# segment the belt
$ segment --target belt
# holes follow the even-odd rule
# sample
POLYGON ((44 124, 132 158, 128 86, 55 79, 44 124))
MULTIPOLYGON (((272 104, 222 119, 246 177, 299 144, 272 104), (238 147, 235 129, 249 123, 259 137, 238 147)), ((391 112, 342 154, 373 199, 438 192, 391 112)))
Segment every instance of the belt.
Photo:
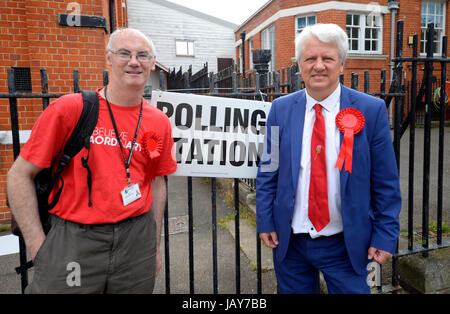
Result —
POLYGON ((111 232, 119 226, 134 222, 143 218, 149 213, 147 212, 137 216, 131 217, 126 218, 120 221, 114 223, 92 224, 84 224, 67 220, 55 215, 51 214, 50 219, 51 225, 56 224, 63 224, 70 225, 81 228, 87 230, 87 229, 95 231, 111 232))
POLYGON ((308 233, 292 233, 293 236, 298 237, 302 237, 306 238, 310 240, 314 240, 327 239, 332 238, 339 237, 343 236, 343 232, 339 232, 339 233, 331 235, 326 236, 322 235, 321 235, 318 237, 312 238, 310 234, 308 233))

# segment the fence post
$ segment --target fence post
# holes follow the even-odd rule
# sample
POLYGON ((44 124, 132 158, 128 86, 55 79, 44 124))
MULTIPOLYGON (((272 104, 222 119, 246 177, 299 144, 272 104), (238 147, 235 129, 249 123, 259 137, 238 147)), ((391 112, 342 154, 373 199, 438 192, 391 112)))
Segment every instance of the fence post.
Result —
MULTIPOLYGON (((427 30, 426 54, 425 69, 426 81, 425 98, 425 107, 424 130, 424 152, 423 175, 423 200, 422 233, 422 245, 426 250, 429 246, 429 193, 430 171, 430 157, 431 149, 430 151, 431 142, 430 144, 431 136, 431 115, 432 93, 432 85, 433 65, 432 61, 434 48, 433 42, 434 38, 434 23, 429 23, 427 30)), ((427 257, 428 253, 424 252, 422 256, 427 257)))
POLYGON ((268 63, 270 62, 271 58, 271 54, 270 50, 266 49, 263 49, 259 50, 254 50, 253 53, 253 57, 254 67, 259 77, 260 88, 262 89, 267 87, 267 83, 268 63))
POLYGON ((107 86, 109 82, 109 79, 108 72, 109 71, 105 70, 103 72, 103 86, 107 86))
MULTIPOLYGON (((394 124, 394 139, 393 143, 397 166, 398 168, 398 172, 400 172, 400 142, 401 134, 400 130, 401 126, 401 112, 402 96, 394 96, 395 111, 394 124)), ((403 37, 404 23, 402 19, 397 22, 396 45, 396 58, 401 58, 403 55, 403 37)), ((400 93, 402 90, 402 61, 396 61, 394 76, 394 79, 397 83, 397 87, 394 91, 394 93, 400 93)), ((399 276, 398 261, 398 257, 394 255, 392 259, 392 285, 396 290, 399 285, 399 276)), ((396 249, 396 253, 398 253, 398 240, 397 242, 396 249)))
POLYGON ((417 100, 417 61, 414 59, 418 57, 418 36, 416 33, 413 37, 413 49, 412 54, 413 58, 412 65, 411 96, 411 109, 409 114, 410 136, 409 159, 408 198, 408 250, 413 250, 413 240, 414 236, 413 232, 414 202, 414 167, 415 135, 416 112, 417 100))
MULTIPOLYGON (((43 68, 40 69, 41 82, 41 86, 42 94, 48 94, 48 79, 46 70, 43 68)), ((42 100, 43 104, 43 108, 44 110, 48 107, 49 103, 49 98, 45 97, 43 97, 42 100)))
POLYGON ((352 72, 351 75, 351 88, 357 90, 358 90, 358 74, 354 72, 352 72))
POLYGON ((244 30, 240 33, 240 37, 242 42, 242 49, 241 53, 242 57, 242 72, 244 83, 246 78, 245 71, 245 45, 246 31, 244 30))
MULTIPOLYGON (((440 105, 439 141, 438 170, 438 177, 437 210, 437 244, 440 245, 442 244, 442 218, 443 184, 443 175, 444 171, 443 167, 444 161, 444 136, 445 104, 445 97, 450 95, 446 95, 446 62, 442 61, 441 64, 441 78, 440 97, 439 101, 440 105)), ((447 36, 442 37, 442 59, 447 59, 447 36)))
POLYGON ((382 94, 381 99, 385 100, 385 94, 384 96, 386 89, 386 71, 387 70, 383 69, 380 74, 380 93, 382 94))
POLYGON ((79 71, 76 69, 74 69, 73 72, 73 81, 74 91, 75 93, 80 92, 81 88, 80 90, 79 75, 79 71))
MULTIPOLYGON (((14 159, 15 161, 20 152, 20 146, 19 125, 18 118, 17 101, 17 97, 10 97, 9 99, 10 109, 11 127, 13 143, 13 148, 14 159)), ((25 242, 23 236, 19 233, 19 251, 21 283, 21 289, 23 294, 28 284, 28 272, 26 268, 24 268, 27 262, 27 255, 25 242)), ((14 76, 15 74, 13 68, 8 68, 8 88, 9 94, 16 94, 15 80, 14 76)), ((15 224, 14 218, 13 216, 11 224, 15 224)))
POLYGON ((369 73, 370 72, 366 71, 364 73, 364 93, 369 93, 370 91, 370 80, 369 73))

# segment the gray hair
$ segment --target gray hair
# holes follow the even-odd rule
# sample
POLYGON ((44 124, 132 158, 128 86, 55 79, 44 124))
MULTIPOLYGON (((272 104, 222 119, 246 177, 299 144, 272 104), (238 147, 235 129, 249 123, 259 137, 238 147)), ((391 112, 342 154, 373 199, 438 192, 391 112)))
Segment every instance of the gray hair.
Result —
POLYGON ((121 29, 116 29, 110 36, 107 46, 108 53, 110 53, 110 50, 112 50, 112 43, 117 34, 125 30, 130 30, 140 35, 143 39, 147 41, 151 48, 153 56, 157 57, 156 56, 156 49, 154 45, 152 40, 145 34, 141 31, 137 29, 131 28, 119 28, 121 29))
POLYGON ((302 31, 297 37, 295 41, 296 55, 297 62, 300 63, 302 53, 304 48, 305 42, 313 36, 314 36, 322 42, 335 44, 338 50, 341 64, 345 62, 349 48, 348 37, 345 31, 339 26, 335 24, 323 24, 319 23, 314 25, 305 27, 302 31))

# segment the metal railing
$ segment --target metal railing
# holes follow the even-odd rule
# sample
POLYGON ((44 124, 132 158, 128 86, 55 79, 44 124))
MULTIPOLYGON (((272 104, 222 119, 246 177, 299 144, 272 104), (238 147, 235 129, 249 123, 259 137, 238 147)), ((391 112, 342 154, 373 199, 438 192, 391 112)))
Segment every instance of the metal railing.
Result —
MULTIPOLYGON (((392 287, 394 292, 399 286, 398 259, 404 256, 421 253, 425 256, 432 250, 448 247, 450 243, 442 241, 443 194, 444 156, 444 134, 445 104, 443 92, 439 102, 439 131, 437 211, 437 240, 435 244, 429 244, 430 152, 431 108, 433 93, 432 87, 433 63, 441 64, 441 90, 445 90, 447 55, 447 37, 443 39, 442 57, 433 57, 432 40, 427 43, 427 57, 417 57, 418 35, 414 36, 412 58, 403 58, 403 20, 397 23, 397 46, 393 79, 386 93, 386 71, 380 71, 380 92, 371 94, 384 99, 387 108, 394 106, 393 143, 399 169, 401 160, 400 155, 400 140, 406 129, 410 130, 408 197, 408 249, 395 253, 392 263, 392 287), (417 108, 422 105, 424 109, 424 139, 422 229, 422 244, 418 247, 414 245, 414 225, 413 221, 414 203, 414 194, 415 132, 417 108), (403 67, 405 63, 411 63, 410 103, 406 114, 402 111, 407 95, 403 80, 403 67), (424 70, 422 87, 417 91, 418 81, 417 77, 418 67, 424 64, 424 70)), ((184 88, 178 91, 207 95, 271 101, 275 98, 300 89, 303 85, 296 67, 286 69, 287 76, 283 75, 284 71, 273 73, 262 71, 252 76, 244 77, 233 70, 227 75, 209 73, 208 80, 202 79, 210 85, 191 88, 189 79, 190 71, 184 74, 184 88), (228 79, 228 86, 222 83, 228 79)), ((50 99, 62 96, 61 94, 49 94, 46 70, 41 68, 41 84, 42 90, 40 94, 31 94, 17 93, 14 84, 14 71, 11 67, 8 71, 9 94, 0 94, 0 98, 9 98, 14 157, 18 157, 20 150, 19 129, 17 105, 18 99, 29 98, 41 98, 44 109, 48 104, 50 99)), ((192 177, 187 177, 187 190, 189 270, 189 293, 195 293, 193 208, 192 191, 192 177)), ((218 293, 217 235, 218 227, 216 209, 217 199, 216 178, 211 178, 212 239, 213 281, 212 293, 218 293)), ((240 272, 240 249, 239 178, 234 178, 235 261, 235 291, 238 295, 241 291, 240 272)), ((165 280, 165 289, 167 294, 171 294, 170 283, 170 263, 169 208, 167 200, 164 218, 165 280)), ((255 231, 257 259, 256 271, 257 275, 257 292, 262 294, 261 243, 255 231)), ((26 253, 24 241, 20 237, 20 264, 26 265, 26 253)), ((369 82, 370 75, 368 71, 364 75, 364 92, 369 93, 370 89, 369 82)), ((74 91, 80 91, 78 71, 74 70, 74 91)), ((358 90, 358 75, 352 73, 351 87, 358 90)), ((22 269, 22 289, 27 285, 27 271, 22 269)), ((432 39, 434 30, 432 25, 428 28, 427 38, 432 39)), ((159 89, 164 90, 164 78, 161 72, 159 89)), ((381 285, 382 279, 377 287, 380 292, 386 292, 381 285)), ((104 73, 104 84, 107 84, 107 73, 104 73)), ((144 94, 147 99, 152 94, 144 94)))

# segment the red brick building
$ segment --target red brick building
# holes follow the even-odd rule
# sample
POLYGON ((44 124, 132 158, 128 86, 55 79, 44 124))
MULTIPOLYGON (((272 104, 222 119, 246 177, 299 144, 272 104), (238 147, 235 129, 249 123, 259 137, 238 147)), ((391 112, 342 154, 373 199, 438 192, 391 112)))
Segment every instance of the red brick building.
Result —
MULTIPOLYGON (((251 71, 253 67, 252 62, 251 50, 258 49, 270 49, 272 53, 272 59, 270 65, 272 71, 291 66, 295 62, 295 50, 294 43, 296 35, 307 25, 318 23, 336 23, 346 30, 349 37, 350 49, 344 73, 345 85, 350 86, 351 72, 356 72, 359 76, 359 88, 362 89, 362 80, 364 71, 369 71, 371 91, 379 92, 380 77, 379 73, 381 69, 387 70, 387 89, 389 85, 391 59, 395 52, 395 26, 393 31, 392 22, 396 23, 400 19, 404 20, 404 45, 403 49, 405 57, 412 56, 412 36, 418 33, 420 42, 420 54, 425 56, 424 39, 424 32, 429 22, 433 22, 437 31, 436 50, 436 56, 441 56, 442 36, 447 34, 450 26, 449 12, 450 8, 448 1, 442 0, 398 0, 398 2, 385 0, 342 0, 338 1, 316 0, 270 0, 237 29, 235 33, 236 45, 236 56, 242 65, 242 46, 241 33, 245 30, 245 71, 251 71)), ((404 71, 407 76, 408 67, 404 66, 404 71)), ((437 74, 440 69, 437 65, 435 69, 437 74)), ((447 69, 447 79, 450 74, 447 69)))
MULTIPOLYGON (((8 0, 0 0, 0 44, 2 48, 0 52, 0 94, 8 94, 7 70, 12 67, 19 71, 25 76, 20 79, 31 82, 31 89, 27 92, 41 93, 40 68, 46 68, 48 75, 48 92, 52 94, 61 94, 73 92, 73 70, 77 69, 79 73, 81 89, 94 89, 103 84, 103 72, 106 68, 104 53, 110 32, 115 28, 126 26, 127 22, 126 5, 126 0, 79 0, 75 1, 59 0, 50 1, 22 0, 18 1, 8 0)), ((0 223, 4 223, 10 219, 10 213, 6 205, 6 173, 13 161, 12 144, 7 138, 11 132, 9 102, 8 98, 1 98, 0 103, 0 132, 2 136, 2 144, 0 144, 0 223)), ((37 118, 42 111, 42 99, 18 99, 19 125, 21 132, 21 140, 32 127, 37 118)))

